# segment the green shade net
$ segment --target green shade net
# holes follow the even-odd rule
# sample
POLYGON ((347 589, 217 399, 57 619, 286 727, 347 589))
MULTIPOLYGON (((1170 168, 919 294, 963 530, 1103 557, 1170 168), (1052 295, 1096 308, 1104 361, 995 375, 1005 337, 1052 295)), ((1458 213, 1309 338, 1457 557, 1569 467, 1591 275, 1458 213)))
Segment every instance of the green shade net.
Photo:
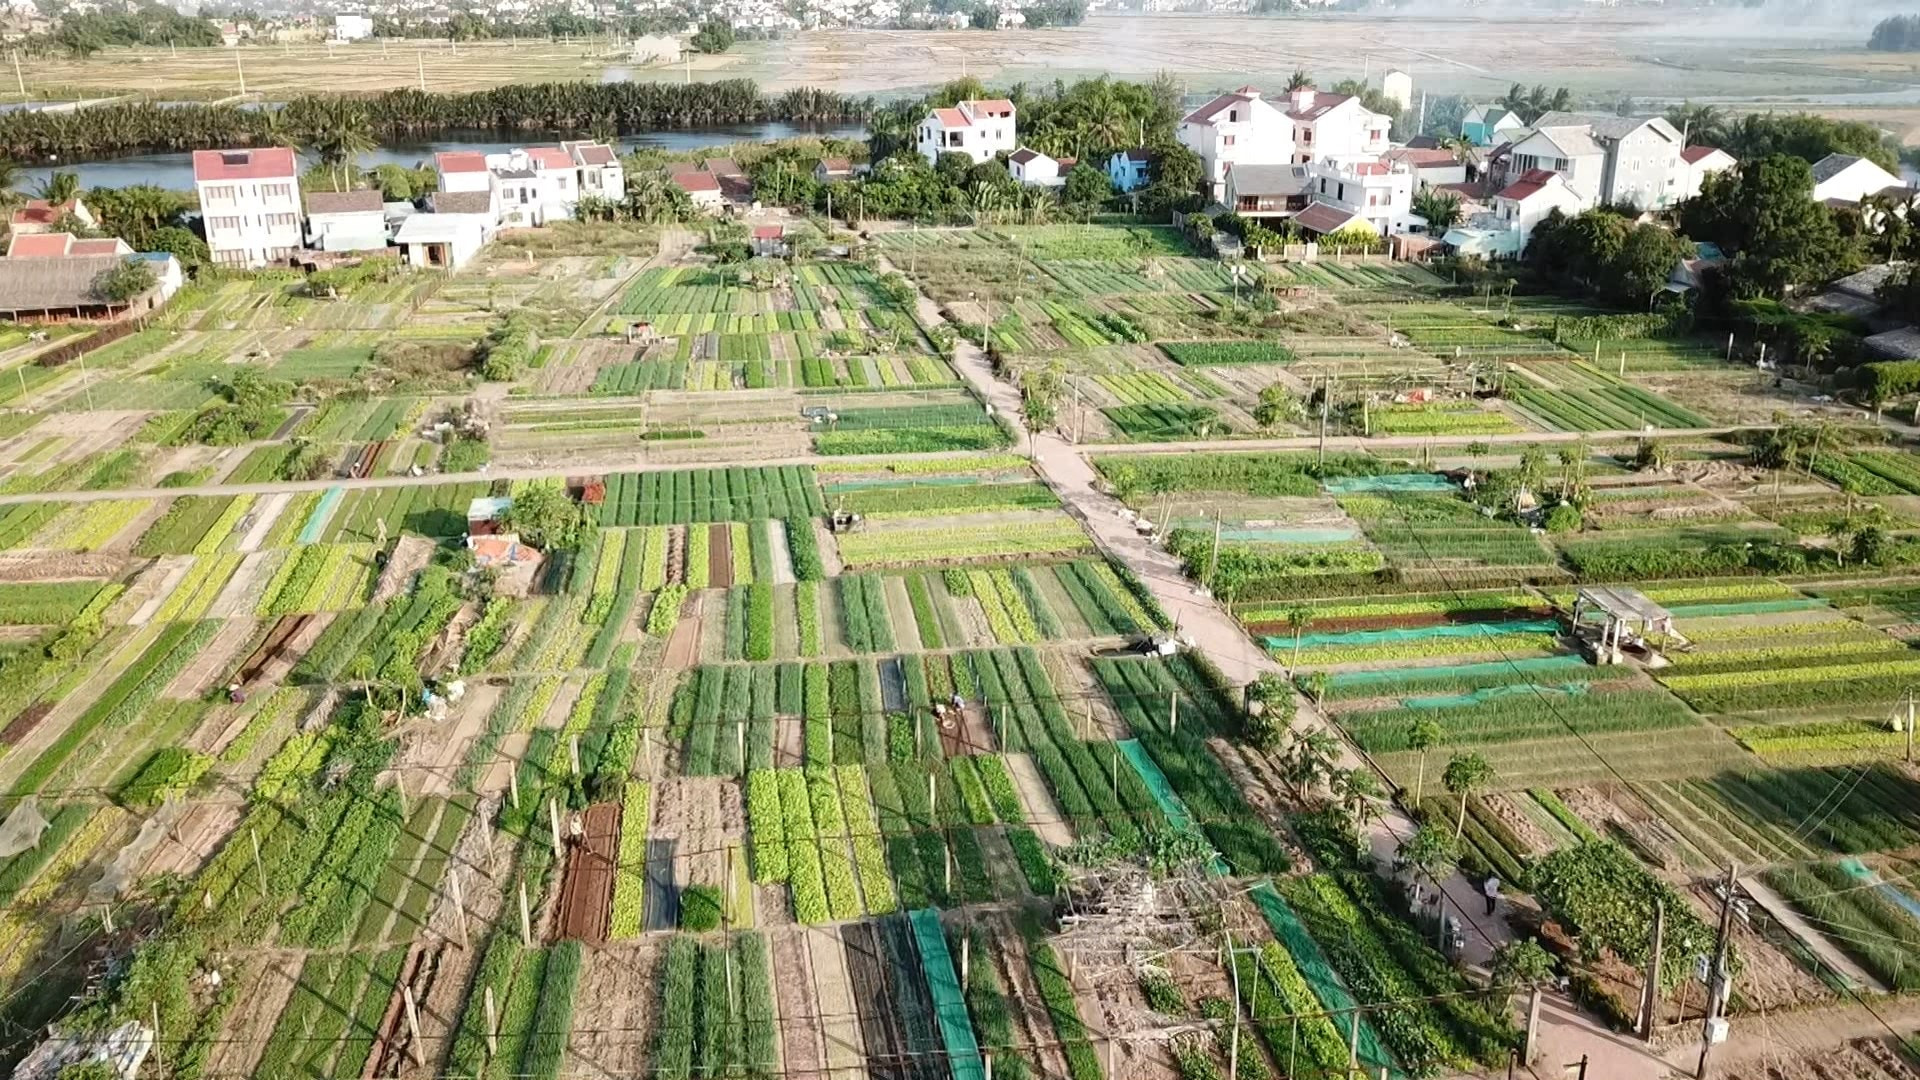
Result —
POLYGON ((908 917, 914 933, 954 1080, 984 1080, 984 1067, 965 1001, 963 991, 950 956, 937 911, 929 909, 911 911, 908 917))
POLYGON ((1352 1011, 1358 1004, 1326 960, 1319 947, 1291 909, 1270 883, 1262 881, 1250 893, 1279 942, 1290 954, 1296 966, 1325 1010, 1334 1014, 1328 1017, 1343 1039, 1352 1040, 1352 1024, 1359 1023, 1358 1058, 1370 1076, 1383 1067, 1393 1068, 1393 1062, 1372 1025, 1361 1015, 1352 1011))

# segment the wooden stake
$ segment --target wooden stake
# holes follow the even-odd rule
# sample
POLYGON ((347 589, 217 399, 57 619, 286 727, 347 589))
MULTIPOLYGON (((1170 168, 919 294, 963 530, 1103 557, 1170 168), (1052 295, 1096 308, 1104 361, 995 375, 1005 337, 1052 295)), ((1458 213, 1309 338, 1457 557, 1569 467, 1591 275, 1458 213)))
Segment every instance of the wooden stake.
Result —
POLYGON ((509 788, 511 804, 517 810, 520 806, 520 796, 517 778, 517 765, 509 763, 509 788))
POLYGON ((744 746, 745 742, 745 720, 737 722, 736 726, 737 732, 737 743, 738 755, 744 770, 746 759, 745 750, 744 746))
POLYGON ((963 989, 968 982, 970 967, 970 936, 962 936, 961 941, 961 952, 960 979, 963 989))
POLYGON ((487 1046, 487 1055, 490 1060, 498 1055, 498 1023, 497 1008, 493 988, 489 985, 485 990, 484 1004, 487 1028, 486 1042, 487 1046))
POLYGON ((407 1020, 411 1036, 410 1051, 416 1065, 424 1065, 424 1057, 416 1003, 411 985, 403 985, 402 990, 407 1020))
POLYGON ((261 854, 259 841, 256 828, 249 826, 249 833, 252 845, 253 860, 255 864, 259 887, 263 897, 267 894, 267 884, 261 854))
POLYGON ((394 784, 398 799, 400 816, 403 821, 409 818, 407 795, 404 780, 404 774, 396 771, 394 775, 394 784))
POLYGON ((110 936, 114 931, 111 902, 103 905, 102 916, 103 914, 103 925, 105 930, 110 936))
POLYGON ((569 750, 572 775, 577 777, 582 775, 579 751, 579 740, 577 734, 569 737, 569 750))
POLYGON ((520 921, 523 939, 523 947, 532 948, 530 928, 530 914, 525 882, 520 881, 518 896, 520 921))
POLYGON ((1109 1034, 1108 1049, 1107 1076, 1112 1077, 1118 1077, 1117 1063, 1118 1039, 1109 1034))
POLYGON ((943 849, 945 852, 944 869, 945 879, 945 891, 950 895, 952 891, 953 859, 952 854, 950 849, 943 849))
POLYGON ((990 1052, 983 1052, 984 1080, 992 1080, 993 1074, 993 1060, 990 1052))
POLYGON ((1178 698, 1177 691, 1169 691, 1170 711, 1170 733, 1177 733, 1178 717, 1178 698))
POLYGON ((929 774, 928 779, 928 790, 930 809, 930 813, 933 818, 937 819, 938 815, 937 798, 937 788, 934 774, 929 774))
POLYGON ((653 766, 650 730, 643 730, 643 746, 645 757, 645 773, 650 782, 653 778, 653 766))
POLYGON ((557 810, 557 799, 551 796, 549 801, 551 836, 554 854, 556 859, 563 857, 563 850, 560 827, 557 810))
POLYGON ((464 897, 459 868, 451 868, 450 874, 452 895, 456 908, 460 943, 463 950, 469 946, 469 942, 464 907, 464 897))

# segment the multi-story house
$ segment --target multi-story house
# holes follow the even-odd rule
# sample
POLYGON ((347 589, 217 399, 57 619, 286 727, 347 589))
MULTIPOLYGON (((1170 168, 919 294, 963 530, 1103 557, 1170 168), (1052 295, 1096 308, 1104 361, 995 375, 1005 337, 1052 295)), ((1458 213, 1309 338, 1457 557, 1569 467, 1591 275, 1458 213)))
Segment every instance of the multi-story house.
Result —
POLYGON ((1476 215, 1445 233, 1444 242, 1460 254, 1492 259, 1517 258, 1523 254, 1536 227, 1556 211, 1565 216, 1571 216, 1592 205, 1572 187, 1564 174, 1544 169, 1536 169, 1523 174, 1499 190, 1493 197, 1491 211, 1476 215))
POLYGON ((1412 214, 1412 202, 1416 181, 1414 169, 1406 163, 1383 160, 1350 162, 1327 158, 1311 167, 1314 202, 1333 206, 1364 220, 1380 235, 1387 236, 1425 228, 1425 221, 1412 214))
POLYGON ((1257 88, 1247 86, 1216 98, 1185 116, 1176 132, 1180 142, 1201 157, 1208 197, 1218 200, 1226 196, 1226 175, 1234 165, 1305 164, 1324 159, 1377 158, 1387 150, 1391 118, 1366 110, 1357 98, 1302 88, 1277 101, 1267 100, 1257 88))
POLYGON ((193 152, 195 182, 211 259, 216 265, 256 269, 288 257, 302 247, 302 205, 298 182, 298 163, 293 150, 283 147, 193 152))
POLYGON ((1681 156, 1684 173, 1679 198, 1683 200, 1698 196, 1707 178, 1735 167, 1738 163, 1734 157, 1722 149, 1704 146, 1689 146, 1683 150, 1681 156))
POLYGON ((624 202, 626 196, 623 165, 613 146, 592 141, 562 141, 561 148, 572 157, 576 173, 576 187, 579 195, 599 198, 614 202, 624 202))
POLYGON ((1655 210, 1673 205, 1687 198, 1688 167, 1681 154, 1685 147, 1681 133, 1662 117, 1640 118, 1561 112, 1546 113, 1528 131, 1515 133, 1506 154, 1500 156, 1494 179, 1501 183, 1511 183, 1535 169, 1559 173, 1588 206, 1608 203, 1655 210))
POLYGON ((1007 99, 962 100, 951 108, 937 108, 931 111, 918 128, 917 152, 934 164, 942 153, 963 153, 976 164, 984 162, 1003 152, 1010 153, 1017 147, 1017 121, 1015 105, 1007 99))

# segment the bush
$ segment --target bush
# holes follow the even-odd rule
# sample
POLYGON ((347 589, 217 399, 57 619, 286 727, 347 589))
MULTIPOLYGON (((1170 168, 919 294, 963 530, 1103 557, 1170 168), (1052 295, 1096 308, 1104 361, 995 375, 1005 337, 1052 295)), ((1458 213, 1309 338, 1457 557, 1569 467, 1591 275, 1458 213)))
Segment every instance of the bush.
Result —
POLYGON ((479 350, 482 377, 489 381, 512 381, 526 368, 534 352, 534 332, 529 320, 516 314, 500 321, 483 341, 479 350))

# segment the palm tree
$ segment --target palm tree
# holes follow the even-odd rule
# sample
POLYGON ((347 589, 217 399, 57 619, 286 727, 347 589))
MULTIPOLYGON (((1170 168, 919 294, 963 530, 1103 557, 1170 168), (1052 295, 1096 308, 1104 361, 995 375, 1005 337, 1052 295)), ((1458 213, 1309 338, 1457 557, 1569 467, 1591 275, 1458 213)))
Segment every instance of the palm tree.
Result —
POLYGON ((1290 76, 1285 86, 1286 92, 1290 94, 1296 91, 1313 88, 1313 78, 1303 69, 1298 69, 1290 76))
POLYGON ((38 197, 56 206, 72 200, 79 196, 81 187, 77 174, 69 171, 54 171, 38 185, 38 197))
POLYGON ((1726 117, 1718 107, 1707 104, 1695 105, 1689 101, 1668 109, 1664 117, 1671 125, 1682 132, 1687 143, 1694 145, 1717 145, 1725 141, 1728 134, 1726 117))
POLYGON ((20 178, 19 166, 12 160, 0 156, 0 209, 9 209, 20 201, 21 196, 15 186, 20 178))
POLYGON ((1286 616, 1287 624, 1293 635, 1292 661, 1288 667, 1297 670, 1298 659, 1303 632, 1313 623, 1313 614, 1310 608, 1299 606, 1288 610, 1286 616))

